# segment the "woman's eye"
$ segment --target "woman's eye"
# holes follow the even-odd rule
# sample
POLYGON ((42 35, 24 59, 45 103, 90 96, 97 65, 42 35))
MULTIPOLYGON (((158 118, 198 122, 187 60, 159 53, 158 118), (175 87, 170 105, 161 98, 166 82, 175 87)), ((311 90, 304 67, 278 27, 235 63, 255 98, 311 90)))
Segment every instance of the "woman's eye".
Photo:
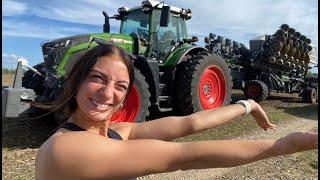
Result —
POLYGON ((126 91, 127 90, 127 86, 122 85, 118 85, 117 88, 121 91, 126 91))
POLYGON ((104 82, 103 78, 97 75, 92 75, 91 74, 90 79, 95 82, 102 83, 104 82))

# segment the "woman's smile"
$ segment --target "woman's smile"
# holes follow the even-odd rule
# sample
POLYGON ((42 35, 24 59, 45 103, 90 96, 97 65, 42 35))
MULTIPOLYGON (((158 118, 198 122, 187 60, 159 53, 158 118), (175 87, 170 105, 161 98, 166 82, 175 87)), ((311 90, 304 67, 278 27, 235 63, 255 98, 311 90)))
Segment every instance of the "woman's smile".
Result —
POLYGON ((89 98, 87 99, 89 100, 91 105, 93 109, 97 109, 99 111, 106 111, 110 109, 112 105, 110 104, 102 103, 93 99, 89 98))

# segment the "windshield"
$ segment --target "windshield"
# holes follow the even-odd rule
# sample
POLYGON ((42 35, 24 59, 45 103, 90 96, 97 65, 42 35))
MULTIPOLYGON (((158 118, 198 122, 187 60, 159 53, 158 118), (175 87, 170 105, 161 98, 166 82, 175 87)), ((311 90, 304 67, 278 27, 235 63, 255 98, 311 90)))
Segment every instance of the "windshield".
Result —
POLYGON ((185 20, 180 17, 180 15, 171 12, 170 15, 168 26, 165 27, 161 26, 160 27, 161 9, 156 9, 152 12, 154 12, 153 19, 154 25, 152 31, 152 32, 156 32, 155 43, 157 43, 155 47, 157 47, 156 50, 157 50, 158 58, 164 60, 170 52, 172 48, 175 44, 177 42, 187 38, 187 33, 186 24, 185 20))
POLYGON ((141 9, 139 9, 129 12, 129 14, 125 16, 121 23, 120 33, 122 34, 126 34, 130 35, 132 33, 137 33, 140 37, 140 38, 148 40, 149 34, 149 22, 150 14, 144 14, 141 9))
POLYGON ((187 34, 186 23, 184 19, 180 18, 180 16, 176 14, 171 13, 170 16, 171 16, 170 19, 169 23, 167 27, 161 27, 160 25, 161 11, 162 10, 158 9, 154 11, 154 19, 156 27, 157 35, 158 33, 159 38, 163 37, 164 34, 166 34, 166 32, 172 32, 173 35, 174 33, 174 37, 172 40, 178 41, 179 40, 185 39, 187 38, 187 34))

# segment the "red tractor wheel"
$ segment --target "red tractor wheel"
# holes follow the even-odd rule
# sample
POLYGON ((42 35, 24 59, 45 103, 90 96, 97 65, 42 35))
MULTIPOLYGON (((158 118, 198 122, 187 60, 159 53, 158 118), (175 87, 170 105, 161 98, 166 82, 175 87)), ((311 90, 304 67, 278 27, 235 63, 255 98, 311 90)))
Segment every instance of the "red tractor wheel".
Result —
POLYGON ((265 100, 268 97, 269 93, 269 89, 267 85, 262 81, 258 80, 253 80, 246 82, 244 90, 244 94, 246 98, 251 99, 252 99, 258 102, 261 101, 265 100))
POLYGON ((195 56, 189 57, 189 59, 185 61, 178 65, 177 70, 175 76, 175 94, 173 102, 176 102, 174 107, 177 112, 183 115, 187 115, 200 110, 216 108, 230 103, 231 97, 231 88, 232 86, 231 81, 232 77, 226 61, 218 56, 205 52, 200 52, 195 56))
POLYGON ((222 105, 224 101, 224 98, 226 94, 226 82, 222 69, 217 66, 213 65, 207 67, 203 73, 200 78, 199 90, 200 98, 200 102, 203 109, 209 109, 218 107, 222 105))
POLYGON ((114 123, 115 122, 141 122, 146 120, 146 118, 149 114, 149 113, 148 109, 151 104, 149 99, 150 95, 150 93, 148 89, 148 85, 145 80, 145 77, 141 74, 139 70, 135 68, 135 75, 134 84, 132 88, 130 93, 124 103, 124 105, 112 118, 110 122, 114 123))

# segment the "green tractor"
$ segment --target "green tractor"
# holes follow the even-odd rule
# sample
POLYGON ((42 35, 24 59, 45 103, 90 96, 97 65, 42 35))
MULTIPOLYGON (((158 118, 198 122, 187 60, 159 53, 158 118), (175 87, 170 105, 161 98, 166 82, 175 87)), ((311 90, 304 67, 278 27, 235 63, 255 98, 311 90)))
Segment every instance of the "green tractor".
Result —
POLYGON ((93 38, 98 39, 102 39, 115 44, 123 48, 137 58, 134 63, 135 69, 135 76, 134 85, 131 93, 123 108, 113 117, 112 122, 140 122, 148 119, 151 112, 156 112, 173 111, 180 115, 186 115, 200 110, 207 109, 216 108, 230 103, 231 95, 231 73, 226 62, 221 57, 209 52, 206 48, 196 45, 197 37, 188 38, 186 22, 191 18, 191 10, 166 5, 161 2, 148 0, 142 2, 141 6, 130 8, 123 7, 118 9, 119 14, 109 17, 104 11, 105 21, 102 33, 86 34, 67 37, 43 43, 42 47, 44 62, 35 66, 30 70, 25 73, 22 79, 22 86, 28 89, 33 89, 36 95, 35 100, 41 102, 51 102, 56 98, 63 86, 64 80, 68 73, 79 56, 85 52, 93 38), (120 33, 110 33, 110 28, 109 19, 121 20, 120 33))

